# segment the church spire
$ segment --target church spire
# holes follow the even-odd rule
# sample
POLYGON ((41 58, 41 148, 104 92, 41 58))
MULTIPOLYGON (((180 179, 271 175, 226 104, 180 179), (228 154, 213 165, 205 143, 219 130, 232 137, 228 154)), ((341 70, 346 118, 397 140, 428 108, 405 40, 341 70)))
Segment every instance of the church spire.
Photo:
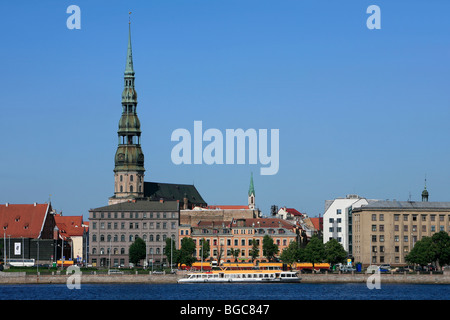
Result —
MULTIPOLYGON (((127 57, 126 62, 125 75, 129 75, 134 76, 133 61, 132 54, 131 35, 131 21, 129 17, 129 29, 128 40, 127 57)), ((131 12, 129 12, 130 17, 131 16, 131 12)))
POLYGON ((137 113, 137 94, 135 88, 135 73, 133 68, 133 64, 131 42, 131 24, 129 20, 128 46, 127 50, 126 65, 124 75, 124 88, 122 94, 122 115, 119 121, 119 128, 117 132, 119 140, 115 158, 115 169, 114 167, 115 179, 114 196, 109 200, 110 204, 121 202, 129 199, 142 198, 144 195, 144 155, 141 148, 140 139, 141 134, 140 123, 137 113))
POLYGON ((249 209, 255 209, 255 193, 253 179, 253 173, 251 173, 250 184, 248 194, 248 203, 249 209))

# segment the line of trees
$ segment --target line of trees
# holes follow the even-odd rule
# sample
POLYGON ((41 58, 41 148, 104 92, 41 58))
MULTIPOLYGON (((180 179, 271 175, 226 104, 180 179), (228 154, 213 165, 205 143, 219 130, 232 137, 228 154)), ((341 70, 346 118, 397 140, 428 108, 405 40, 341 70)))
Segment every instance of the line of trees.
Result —
MULTIPOLYGON (((314 235, 306 246, 296 241, 291 242, 289 246, 282 251, 279 259, 285 263, 302 262, 318 263, 327 262, 333 265, 337 263, 343 263, 347 258, 347 253, 339 242, 334 239, 330 239, 325 245, 318 236, 314 235)), ((423 265, 434 264, 441 267, 450 263, 450 237, 444 230, 429 237, 424 237, 415 243, 414 247, 404 259, 409 263, 423 265)), ((191 266, 198 259, 195 257, 196 245, 193 239, 187 237, 182 239, 180 249, 176 249, 174 240, 167 238, 164 252, 170 264, 180 263, 191 266)), ((146 258, 146 243, 138 237, 130 247, 129 252, 129 261, 135 264, 146 258)), ((270 236, 266 235, 263 239, 262 254, 269 261, 273 261, 279 252, 279 249, 270 236)), ((210 243, 202 238, 201 245, 204 249, 199 251, 205 261, 210 256, 210 243)), ((257 259, 260 255, 260 250, 255 240, 249 253, 253 261, 257 259)), ((237 262, 241 250, 232 248, 230 252, 237 262)), ((223 250, 219 247, 219 262, 223 250)))
MULTIPOLYGON (((347 257, 347 253, 342 246, 337 240, 333 239, 324 244, 318 236, 313 236, 310 241, 306 246, 296 241, 291 242, 289 246, 284 249, 279 256, 281 261, 285 263, 302 262, 318 263, 325 262, 332 264, 340 263, 345 261, 347 257)), ((184 264, 189 266, 198 260, 195 254, 196 250, 196 244, 192 238, 186 237, 182 239, 180 249, 176 249, 175 241, 167 237, 164 252, 169 264, 184 264)), ((129 254, 129 261, 136 264, 141 260, 146 258, 146 249, 145 242, 138 237, 130 247, 129 254)), ((274 261, 279 253, 279 247, 269 235, 263 237, 262 254, 268 261, 274 261)), ((200 240, 200 260, 202 256, 204 262, 210 255, 210 243, 204 239, 200 240)), ((254 262, 260 255, 260 249, 256 241, 252 241, 252 247, 248 253, 254 262)), ((231 248, 230 251, 236 262, 240 254, 240 249, 231 248)), ((223 249, 219 248, 218 257, 219 262, 223 253, 223 249)))

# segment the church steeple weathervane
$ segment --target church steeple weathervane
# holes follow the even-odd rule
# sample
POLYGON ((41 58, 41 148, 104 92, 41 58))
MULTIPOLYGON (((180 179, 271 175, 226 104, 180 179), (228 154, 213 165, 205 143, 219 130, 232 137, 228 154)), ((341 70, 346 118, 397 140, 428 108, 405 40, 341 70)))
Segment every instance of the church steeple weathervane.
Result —
POLYGON ((128 44, 125 70, 124 75, 124 88, 122 94, 122 115, 119 121, 118 138, 119 138, 117 150, 115 156, 115 169, 114 167, 115 179, 114 196, 109 200, 110 204, 143 197, 144 193, 144 155, 141 148, 140 139, 141 134, 140 123, 137 113, 137 94, 135 90, 135 74, 133 66, 133 62, 131 40, 131 21, 129 20, 128 44))

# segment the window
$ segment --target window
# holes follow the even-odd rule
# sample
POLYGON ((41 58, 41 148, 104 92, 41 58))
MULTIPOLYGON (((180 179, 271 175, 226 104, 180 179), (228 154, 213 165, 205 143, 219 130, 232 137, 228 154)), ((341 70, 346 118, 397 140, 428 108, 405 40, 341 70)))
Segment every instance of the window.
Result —
POLYGON ((371 219, 372 217, 372 221, 376 221, 376 214, 372 214, 371 219))
POLYGON ((336 212, 336 214, 341 214, 341 209, 337 209, 336 212))
POLYGON ((372 231, 375 232, 377 231, 377 226, 376 225, 372 225, 372 231))

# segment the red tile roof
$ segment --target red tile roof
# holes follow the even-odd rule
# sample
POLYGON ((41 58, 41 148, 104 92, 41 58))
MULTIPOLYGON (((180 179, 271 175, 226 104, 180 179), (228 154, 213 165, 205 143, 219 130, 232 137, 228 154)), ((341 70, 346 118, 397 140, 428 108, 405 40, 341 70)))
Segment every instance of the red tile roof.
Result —
POLYGON ((302 216, 304 215, 295 209, 293 208, 285 208, 286 211, 291 214, 295 216, 302 216))
MULTIPOLYGON (((281 226, 282 228, 291 229, 295 227, 293 224, 285 220, 277 218, 253 218, 251 219, 245 219, 245 227, 252 227, 271 228, 275 228, 281 226)), ((235 222, 239 220, 239 219, 235 220, 234 219, 232 226, 235 226, 235 222)))
POLYGON ((51 209, 50 204, 4 204, 0 206, 0 231, 6 235, 15 238, 20 237, 31 238, 35 239, 39 237, 47 217, 51 209))
MULTIPOLYGON (((56 214, 58 215, 55 215, 55 221, 61 235, 65 237, 82 236, 85 228, 84 229, 83 217, 81 216, 61 216, 60 214, 56 214)), ((86 229, 87 231, 87 226, 86 229)))
POLYGON ((310 218, 311 222, 312 222, 315 229, 318 230, 322 230, 323 224, 323 217, 317 217, 315 218, 310 218))

